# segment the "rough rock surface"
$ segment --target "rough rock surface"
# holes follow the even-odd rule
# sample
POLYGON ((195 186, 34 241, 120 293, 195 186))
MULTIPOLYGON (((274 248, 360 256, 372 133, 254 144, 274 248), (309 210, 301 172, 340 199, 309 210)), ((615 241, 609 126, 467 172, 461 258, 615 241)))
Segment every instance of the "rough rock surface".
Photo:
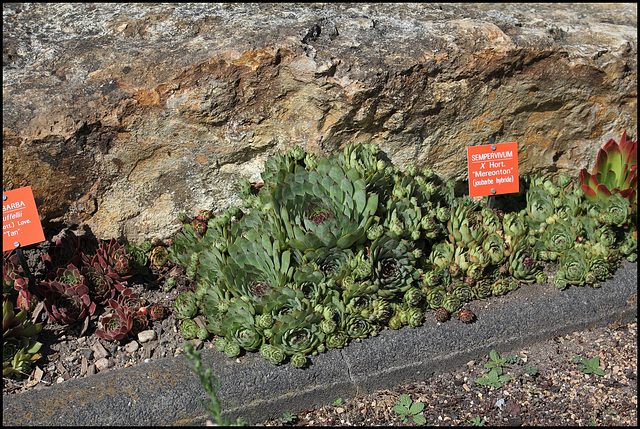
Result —
POLYGON ((333 153, 349 141, 377 143, 396 166, 430 167, 444 178, 466 178, 466 146, 484 144, 492 136, 499 142, 518 141, 521 174, 561 171, 576 175, 580 168, 593 166, 598 148, 610 138, 618 139, 625 128, 633 138, 637 132, 637 3, 594 4, 362 4, 257 4, 3 3, 3 186, 7 189, 32 186, 43 222, 87 223, 98 237, 125 237, 137 243, 146 238, 164 240, 180 227, 171 222, 181 211, 193 215, 201 208, 222 209, 239 202, 232 185, 242 176, 258 182, 267 155, 298 145, 318 154, 333 153))

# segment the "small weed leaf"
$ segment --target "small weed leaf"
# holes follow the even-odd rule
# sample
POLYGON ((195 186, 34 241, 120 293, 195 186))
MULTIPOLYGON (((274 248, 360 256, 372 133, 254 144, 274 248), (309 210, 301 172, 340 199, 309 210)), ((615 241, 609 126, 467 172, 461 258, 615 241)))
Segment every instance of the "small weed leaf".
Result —
POLYGON ((491 371, 475 381, 477 384, 486 385, 496 388, 502 387, 502 383, 506 382, 511 380, 511 376, 502 374, 502 367, 497 367, 490 370, 491 371))
POLYGON ((481 416, 477 416, 472 418, 472 425, 475 426, 482 426, 486 423, 485 419, 480 417, 481 416))
POLYGON ((534 365, 528 364, 525 367, 526 374, 530 375, 530 376, 534 377, 538 375, 538 371, 537 369, 534 365))
POLYGON ((491 361, 485 364, 485 368, 489 369, 498 367, 506 363, 506 359, 501 359, 496 351, 492 349, 489 355, 489 357, 491 361))
POLYGON ((405 394, 402 394, 399 399, 398 403, 394 405, 393 410, 401 416, 403 423, 406 423, 408 419, 408 416, 412 416, 414 423, 422 425, 426 423, 426 418, 418 414, 424 410, 425 404, 419 401, 412 404, 412 401, 409 395, 405 394))
POLYGON ((342 398, 339 398, 334 401, 333 406, 341 406, 343 402, 342 398))
POLYGON ((506 361, 508 363, 516 364, 520 364, 522 363, 522 359, 519 356, 511 354, 507 356, 506 361))
POLYGON ((411 405, 412 401, 409 395, 405 394, 402 394, 400 397, 400 404, 408 408, 411 405))
POLYGON ((600 360, 597 355, 595 358, 589 359, 582 357, 580 367, 581 371, 586 374, 593 373, 600 376, 604 376, 605 372, 600 368, 599 369, 600 364, 600 360))

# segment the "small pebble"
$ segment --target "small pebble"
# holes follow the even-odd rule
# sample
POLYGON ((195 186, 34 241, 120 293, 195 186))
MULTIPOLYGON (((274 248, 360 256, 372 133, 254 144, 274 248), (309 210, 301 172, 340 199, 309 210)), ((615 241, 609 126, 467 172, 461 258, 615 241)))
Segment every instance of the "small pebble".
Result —
POLYGON ((124 348, 127 353, 133 353, 138 350, 139 346, 138 342, 134 340, 127 344, 126 344, 124 348))
POLYGON ((101 371, 109 367, 111 364, 108 358, 102 358, 100 359, 99 359, 95 362, 95 366, 98 371, 101 371))
POLYGON ((145 330, 147 331, 143 331, 138 334, 138 339, 140 343, 144 343, 156 339, 156 332, 153 330, 145 330))
POLYGON ((84 357, 88 360, 94 359, 93 358, 93 350, 89 349, 83 349, 84 357))
POLYGON ((58 383, 59 384, 64 382, 65 381, 63 377, 58 377, 56 381, 56 383, 58 383))

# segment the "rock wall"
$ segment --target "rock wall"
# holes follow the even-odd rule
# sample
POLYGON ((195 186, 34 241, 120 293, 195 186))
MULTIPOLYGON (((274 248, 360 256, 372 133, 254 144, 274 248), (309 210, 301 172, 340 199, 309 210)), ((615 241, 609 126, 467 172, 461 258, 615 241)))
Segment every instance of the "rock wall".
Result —
POLYGON ((582 167, 592 168, 599 147, 610 138, 618 139, 626 128, 630 137, 637 137, 637 4, 449 4, 316 3, 312 4, 232 4, 4 3, 3 8, 3 185, 7 190, 31 185, 44 223, 87 223, 98 237, 124 237, 137 243, 147 238, 164 240, 180 227, 172 222, 180 212, 195 214, 201 207, 217 210, 239 203, 233 185, 242 176, 258 182, 266 157, 297 145, 321 155, 337 151, 349 141, 377 143, 396 166, 430 167, 444 178, 466 178, 466 146, 486 143, 491 136, 498 142, 518 141, 521 174, 564 172, 576 175, 582 167))

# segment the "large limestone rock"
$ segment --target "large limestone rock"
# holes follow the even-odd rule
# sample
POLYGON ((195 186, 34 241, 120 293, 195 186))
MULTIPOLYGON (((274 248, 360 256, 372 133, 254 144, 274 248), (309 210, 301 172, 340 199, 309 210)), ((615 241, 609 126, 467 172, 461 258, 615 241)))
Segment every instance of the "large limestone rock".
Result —
POLYGON ((591 4, 213 4, 23 3, 3 5, 3 185, 8 189, 31 185, 44 223, 86 222, 98 237, 125 237, 133 241, 168 238, 179 226, 172 222, 180 212, 195 214, 200 208, 221 209, 238 202, 233 185, 242 176, 258 182, 266 157, 296 145, 322 155, 335 152, 349 141, 377 143, 396 166, 430 167, 445 178, 466 178, 466 146, 484 144, 493 136, 497 142, 518 141, 521 174, 563 172, 577 175, 580 168, 593 166, 598 148, 611 137, 618 140, 623 130, 637 136, 637 4, 591 4))

